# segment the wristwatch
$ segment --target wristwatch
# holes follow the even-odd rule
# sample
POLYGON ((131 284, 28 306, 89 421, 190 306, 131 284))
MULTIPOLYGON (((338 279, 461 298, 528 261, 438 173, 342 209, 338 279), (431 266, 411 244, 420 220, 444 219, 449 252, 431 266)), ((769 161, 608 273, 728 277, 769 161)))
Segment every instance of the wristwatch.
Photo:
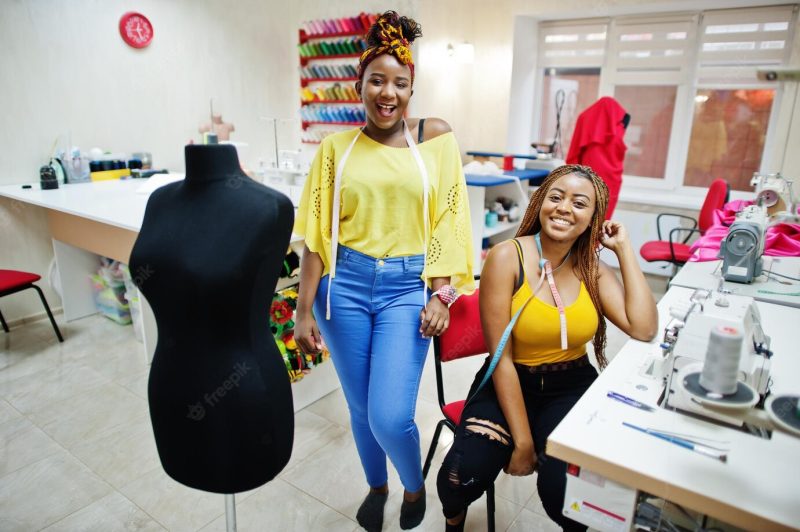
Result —
POLYGON ((436 296, 448 307, 453 304, 458 297, 458 295, 454 287, 448 284, 449 285, 444 285, 434 292, 431 297, 436 296))

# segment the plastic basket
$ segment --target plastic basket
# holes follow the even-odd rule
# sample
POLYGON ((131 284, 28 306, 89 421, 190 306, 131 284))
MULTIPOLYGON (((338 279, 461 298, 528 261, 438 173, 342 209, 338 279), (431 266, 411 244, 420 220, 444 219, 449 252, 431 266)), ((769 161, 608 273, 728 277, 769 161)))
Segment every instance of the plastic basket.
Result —
POLYGON ((123 296, 121 301, 117 291, 113 288, 107 286, 103 278, 97 274, 92 274, 91 281, 95 305, 98 312, 115 322, 124 325, 130 324, 132 321, 129 305, 125 301, 123 296))

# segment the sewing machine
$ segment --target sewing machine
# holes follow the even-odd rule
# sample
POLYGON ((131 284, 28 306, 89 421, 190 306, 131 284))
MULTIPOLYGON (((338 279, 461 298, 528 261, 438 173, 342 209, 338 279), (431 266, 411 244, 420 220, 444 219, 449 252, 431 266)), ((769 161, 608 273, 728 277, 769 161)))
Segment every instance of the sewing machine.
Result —
POLYGON ((756 204, 766 208, 768 217, 780 212, 796 212, 792 209, 795 204, 792 194, 792 182, 779 173, 773 174, 763 174, 755 173, 751 179, 750 185, 755 187, 756 195, 756 204))
POLYGON ((730 227, 727 235, 720 247, 719 256, 722 260, 722 276, 727 281, 750 283, 762 273, 762 259, 767 231, 770 226, 784 222, 796 223, 800 222, 800 217, 797 213, 797 205, 792 194, 792 181, 779 174, 762 174, 754 173, 750 183, 756 190, 755 204, 748 206, 736 215, 736 219, 730 227))
POLYGON ((694 292, 687 303, 670 306, 671 319, 665 329, 663 341, 661 345, 663 358, 659 362, 658 369, 665 384, 665 398, 662 406, 690 412, 740 427, 743 422, 739 417, 726 414, 723 410, 727 401, 732 407, 740 409, 755 405, 766 393, 769 385, 770 361, 770 338, 764 334, 758 308, 752 298, 699 289, 694 292), (745 398, 721 398, 708 409, 685 385, 686 377, 702 368, 708 348, 711 329, 719 324, 742 331, 744 337, 739 365, 739 378, 743 387, 753 389, 749 394, 744 390, 745 398))
POLYGON ((767 224, 767 210, 763 206, 756 204, 747 207, 736 215, 736 219, 730 227, 727 235, 720 246, 719 256, 722 260, 722 275, 725 280, 744 283, 750 283, 761 274, 767 224))

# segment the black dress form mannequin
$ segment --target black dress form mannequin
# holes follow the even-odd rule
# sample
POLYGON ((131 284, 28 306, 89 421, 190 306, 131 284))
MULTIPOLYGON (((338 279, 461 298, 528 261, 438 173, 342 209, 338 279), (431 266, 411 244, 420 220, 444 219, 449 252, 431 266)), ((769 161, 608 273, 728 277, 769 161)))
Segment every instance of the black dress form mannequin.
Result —
POLYGON ((141 231, 131 253, 130 269, 153 310, 158 328, 158 341, 150 372, 148 391, 151 418, 158 452, 165 471, 175 480, 195 489, 228 494, 254 489, 274 478, 289 461, 293 441, 294 417, 291 390, 286 368, 269 328, 269 308, 291 234, 295 210, 287 197, 250 179, 241 171, 234 146, 224 145, 185 146, 186 180, 157 189, 149 199, 141 231))

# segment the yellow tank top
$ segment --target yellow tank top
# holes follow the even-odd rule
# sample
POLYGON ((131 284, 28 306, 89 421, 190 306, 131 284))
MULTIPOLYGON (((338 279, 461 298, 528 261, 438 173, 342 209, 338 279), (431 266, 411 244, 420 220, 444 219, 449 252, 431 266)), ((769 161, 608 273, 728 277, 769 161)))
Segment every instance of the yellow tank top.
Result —
MULTIPOLYGON (((514 362, 531 366, 549 363, 568 361, 579 358, 586 353, 586 344, 593 338, 598 326, 597 312, 583 282, 581 282, 579 294, 575 302, 565 307, 567 327, 568 349, 562 350, 561 345, 559 311, 556 307, 534 297, 521 314, 512 332, 512 354, 514 362)), ((533 290, 528 281, 527 275, 522 267, 523 282, 512 296, 511 313, 513 316, 531 295, 533 290)), ((519 243, 515 238, 514 243, 517 248, 521 267, 523 264, 523 255, 519 243)))

